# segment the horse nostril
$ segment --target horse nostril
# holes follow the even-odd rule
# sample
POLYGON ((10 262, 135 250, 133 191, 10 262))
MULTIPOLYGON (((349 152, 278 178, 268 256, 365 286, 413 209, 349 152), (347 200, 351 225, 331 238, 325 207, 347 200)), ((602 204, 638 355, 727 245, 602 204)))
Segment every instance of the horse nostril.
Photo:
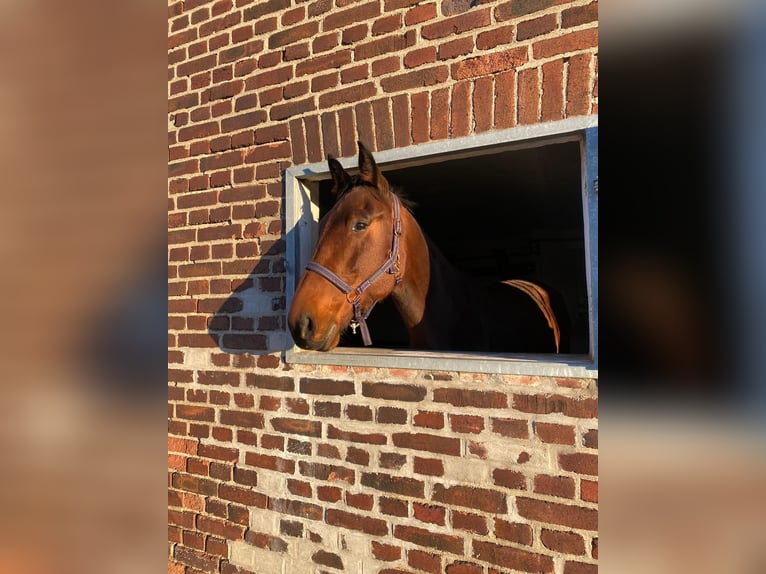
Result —
POLYGON ((297 325, 298 329, 298 333, 301 338, 305 341, 310 339, 313 337, 315 330, 315 323, 312 317, 307 313, 303 313, 300 317, 297 325))

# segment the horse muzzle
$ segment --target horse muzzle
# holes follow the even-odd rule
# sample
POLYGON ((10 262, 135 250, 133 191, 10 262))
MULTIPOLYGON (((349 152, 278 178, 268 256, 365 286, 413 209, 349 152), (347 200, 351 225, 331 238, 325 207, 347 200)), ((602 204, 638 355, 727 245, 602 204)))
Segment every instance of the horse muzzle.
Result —
POLYGON ((296 318, 289 317, 288 322, 293 339, 299 347, 309 350, 326 351, 331 350, 337 346, 339 342, 339 331, 338 327, 334 322, 330 322, 328 329, 320 330, 314 317, 309 312, 303 312, 296 318))

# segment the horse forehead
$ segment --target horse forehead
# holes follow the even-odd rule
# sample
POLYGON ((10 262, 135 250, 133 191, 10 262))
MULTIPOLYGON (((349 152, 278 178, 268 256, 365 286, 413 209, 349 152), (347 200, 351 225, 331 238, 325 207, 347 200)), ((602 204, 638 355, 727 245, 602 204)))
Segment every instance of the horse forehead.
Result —
POLYGON ((327 220, 334 223, 343 222, 348 216, 361 213, 365 213, 371 215, 384 209, 384 204, 372 194, 370 186, 358 186, 351 189, 340 197, 333 208, 328 214, 327 220))

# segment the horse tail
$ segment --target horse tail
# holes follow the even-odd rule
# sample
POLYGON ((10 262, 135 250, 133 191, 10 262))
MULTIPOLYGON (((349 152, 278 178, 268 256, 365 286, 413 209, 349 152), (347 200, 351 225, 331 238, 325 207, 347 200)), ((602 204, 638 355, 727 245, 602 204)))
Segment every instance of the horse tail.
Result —
POLYGON ((557 291, 543 287, 538 284, 523 280, 506 280, 501 282, 523 292, 532 299, 542 313, 553 335, 556 353, 566 353, 569 349, 569 318, 563 298, 557 291))

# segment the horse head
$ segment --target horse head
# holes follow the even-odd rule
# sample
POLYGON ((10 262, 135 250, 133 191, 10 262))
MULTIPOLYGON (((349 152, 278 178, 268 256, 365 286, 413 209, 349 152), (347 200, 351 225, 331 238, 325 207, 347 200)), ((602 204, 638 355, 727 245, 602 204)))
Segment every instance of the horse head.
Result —
POLYGON ((288 315, 288 325, 296 344, 305 349, 328 351, 338 346, 341 333, 350 325, 355 329, 361 324, 366 343, 369 344, 365 320, 373 306, 392 292, 398 281, 398 267, 399 201, 390 191, 389 185, 376 163, 371 152, 359 141, 359 175, 350 175, 335 158, 328 156, 328 162, 333 181, 334 205, 320 221, 318 241, 312 259, 297 286, 288 315))

